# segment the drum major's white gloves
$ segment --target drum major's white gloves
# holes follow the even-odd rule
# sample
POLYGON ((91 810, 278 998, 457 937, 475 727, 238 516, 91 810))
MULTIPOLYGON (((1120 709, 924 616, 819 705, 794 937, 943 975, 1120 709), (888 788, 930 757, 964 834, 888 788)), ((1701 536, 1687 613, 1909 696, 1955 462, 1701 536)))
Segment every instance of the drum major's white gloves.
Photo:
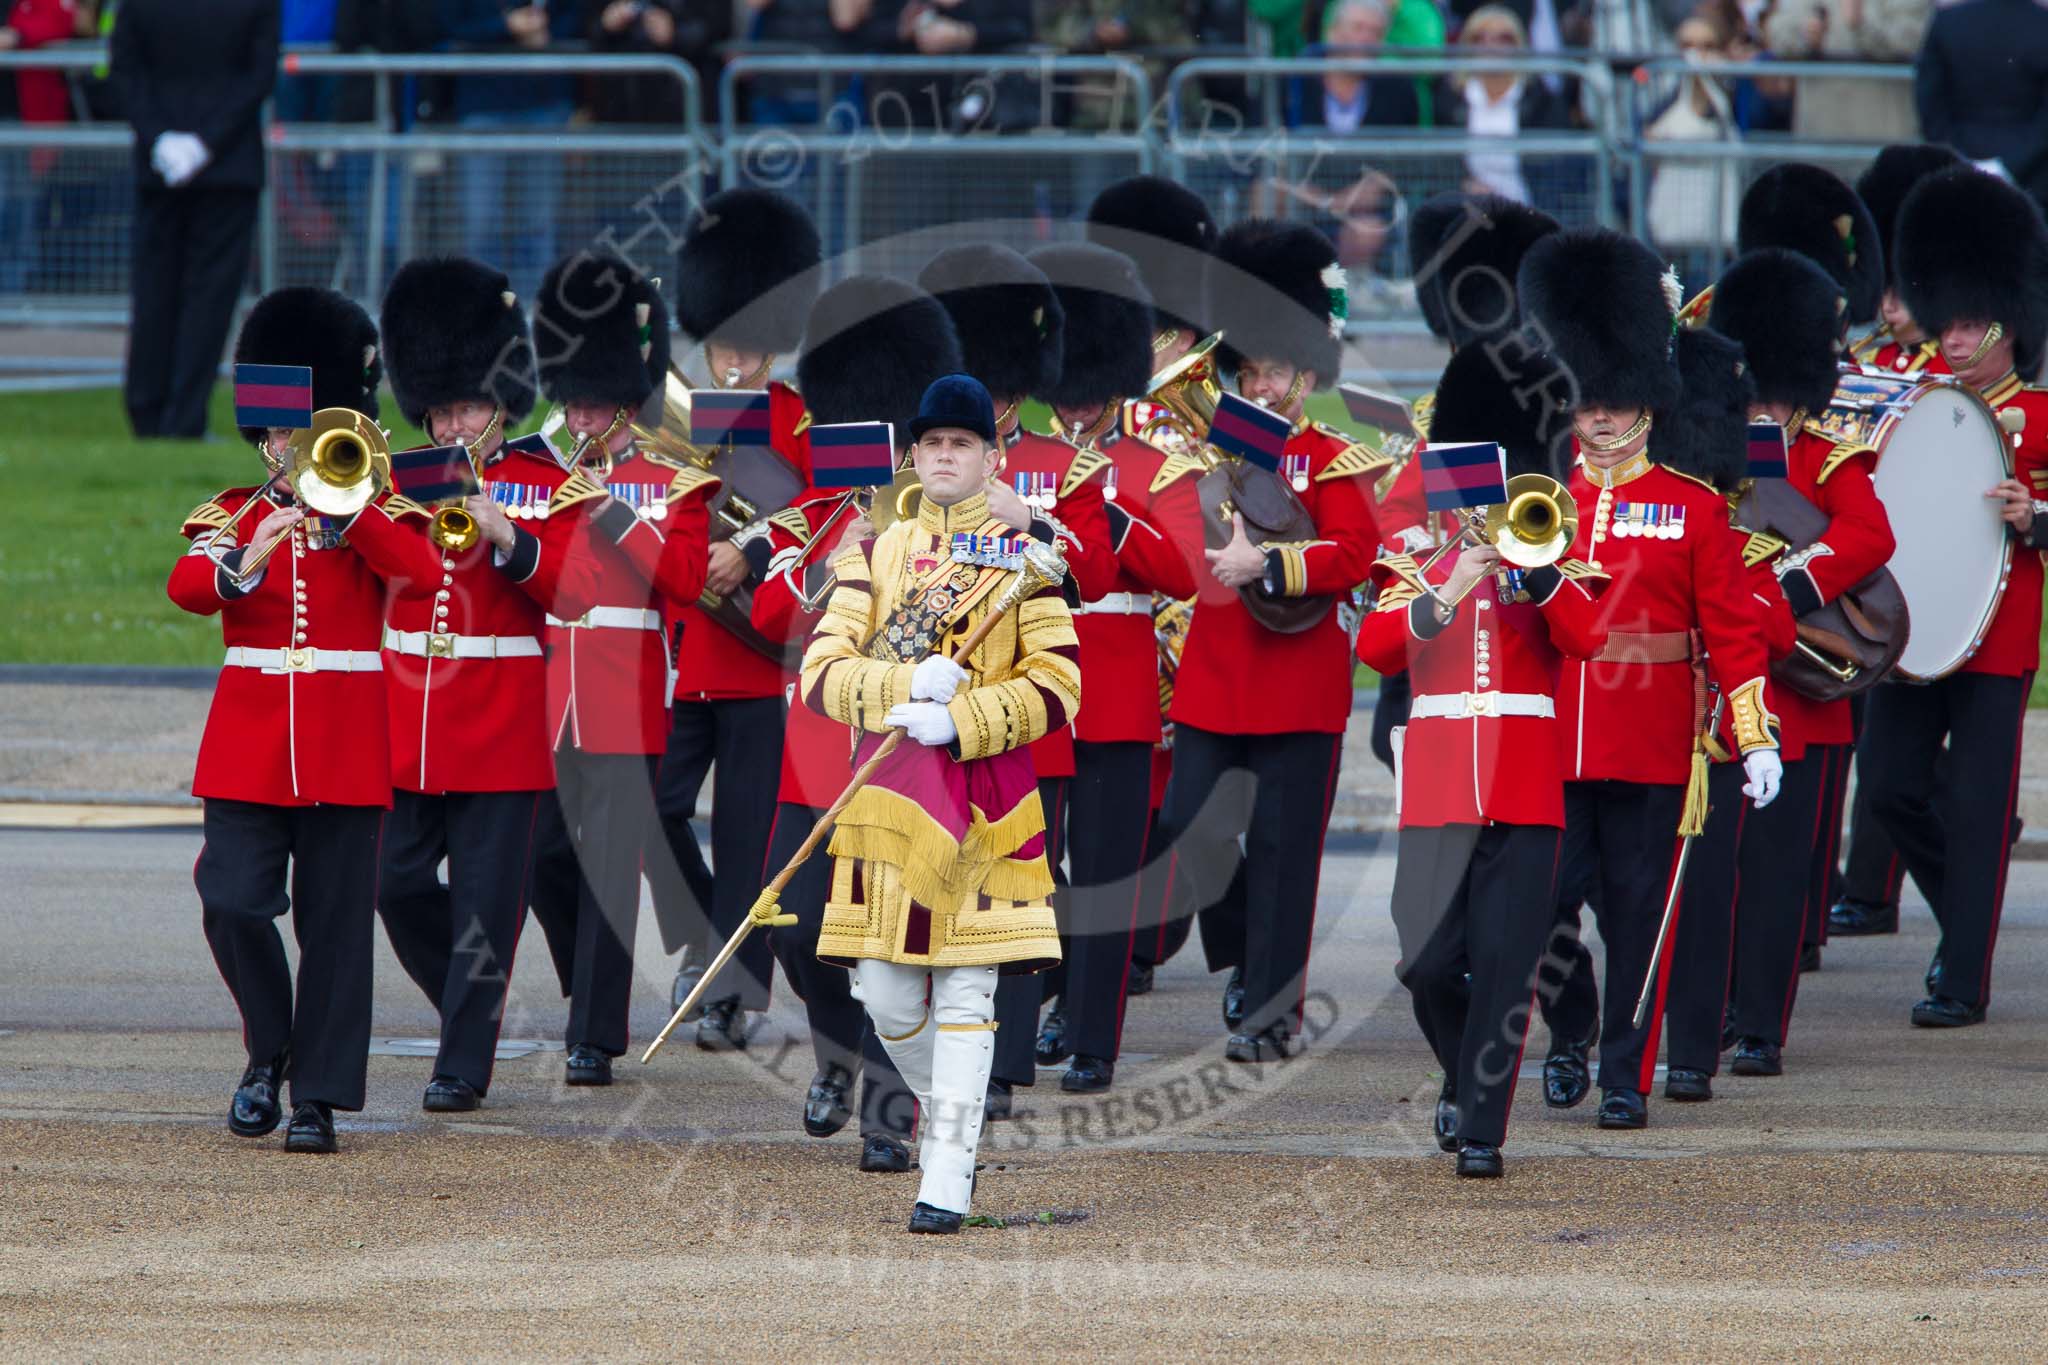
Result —
POLYGON ((911 695, 914 699, 934 701, 942 703, 949 702, 969 675, 964 669, 945 656, 935 654, 918 663, 914 672, 911 687, 911 695))
POLYGON ((902 727, 914 741, 929 747, 939 747, 952 743, 958 736, 957 727, 945 706, 933 701, 915 701, 896 705, 886 714, 885 723, 892 727, 902 727))

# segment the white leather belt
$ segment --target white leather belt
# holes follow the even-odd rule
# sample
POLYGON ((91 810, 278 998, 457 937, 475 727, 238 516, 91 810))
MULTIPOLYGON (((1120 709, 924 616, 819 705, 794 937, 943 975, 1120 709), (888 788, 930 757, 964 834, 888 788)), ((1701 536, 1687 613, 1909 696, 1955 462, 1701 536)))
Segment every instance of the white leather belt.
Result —
POLYGON ((564 628, 604 628, 662 630, 663 622, 660 613, 651 609, 597 606, 592 608, 580 617, 566 620, 550 615, 546 618, 548 626, 564 628))
POLYGON ((1442 718, 1459 719, 1512 716, 1552 718, 1555 714, 1554 699, 1548 695, 1492 692, 1467 692, 1458 694, 1420 694, 1413 697, 1409 709, 1409 719, 1442 718))
POLYGON ((543 653, 540 641, 532 636, 470 636, 414 631, 398 631, 386 628, 384 646, 399 653, 419 657, 471 659, 538 657, 543 653))
POLYGON ((376 650, 342 650, 307 647, 271 649, 231 646, 226 649, 224 667, 255 668, 267 673, 308 672, 378 672, 382 670, 382 658, 376 650))
POLYGON ((1111 593, 1097 600, 1083 603, 1079 609, 1082 614, 1105 614, 1152 615, 1152 605, 1150 596, 1127 592, 1111 593))

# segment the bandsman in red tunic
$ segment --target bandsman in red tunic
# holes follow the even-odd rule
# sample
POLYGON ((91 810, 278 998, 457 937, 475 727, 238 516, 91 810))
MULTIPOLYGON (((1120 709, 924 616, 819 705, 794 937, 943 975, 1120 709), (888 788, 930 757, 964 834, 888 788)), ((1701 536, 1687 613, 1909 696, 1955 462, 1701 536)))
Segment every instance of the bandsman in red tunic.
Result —
POLYGON ((1239 835, 1245 839, 1243 914, 1203 927, 1222 946, 1210 960, 1242 954, 1243 1014, 1232 1028, 1226 1055, 1241 1062, 1284 1057, 1297 1050, 1323 843, 1351 701, 1352 655, 1334 600, 1366 580, 1379 540, 1369 486, 1387 461, 1370 447, 1308 420, 1303 409, 1308 393, 1333 386, 1342 368, 1343 276, 1328 240, 1305 226, 1247 219, 1225 234, 1210 272, 1208 316, 1228 337, 1217 355, 1242 396, 1261 403, 1294 424, 1277 469, 1271 473, 1301 506, 1312 534, 1297 543, 1254 544, 1237 517, 1219 548, 1204 551, 1208 566, 1177 676, 1173 708, 1176 760, 1161 818, 1162 837, 1174 862, 1172 895, 1185 908, 1222 899, 1234 874, 1239 835), (1269 627, 1281 599, 1323 598, 1321 612, 1306 604, 1288 632, 1269 627), (1219 783, 1241 793, 1237 800, 1214 800, 1219 783))
MULTIPOLYGON (((265 484, 225 490, 194 510, 182 528, 193 544, 169 574, 168 595, 184 611, 221 617, 227 651, 199 752, 192 790, 204 803, 204 845, 193 870, 206 938, 243 1020, 248 1063, 231 1101, 229 1127, 241 1137, 265 1136, 283 1120, 280 1093, 289 1081, 293 1109, 286 1144, 292 1151, 331 1152, 336 1146, 332 1113, 363 1108, 369 1027, 379 831, 392 798, 381 637, 386 592, 432 598, 439 561, 417 527, 396 523, 381 498, 348 518, 321 517, 296 504, 287 482, 290 431, 243 428, 267 465, 265 484), (297 988, 274 920, 289 908, 299 952, 297 988), (251 577, 241 568, 269 553, 251 577)), ((333 291, 292 287, 266 295, 252 310, 236 342, 237 363, 311 366, 313 408, 344 407, 375 417, 381 372, 376 329, 360 307, 333 291)))
MULTIPOLYGON (((696 604, 676 604, 670 638, 676 666, 671 731, 660 767, 659 808, 668 854, 648 860, 649 879, 666 948, 684 954, 671 994, 676 1005, 693 987, 705 964, 738 926, 757 892, 775 807, 773 785, 758 779, 780 765, 786 689, 795 679, 789 659, 756 648, 696 604), (706 778, 715 767, 708 866, 690 825, 706 778)), ((701 388, 766 389, 770 394, 772 452, 793 470, 799 487, 809 482, 805 403, 789 383, 770 377, 778 357, 796 352, 818 290, 821 247, 816 228, 800 205, 775 191, 744 188, 713 194, 698 209, 677 260, 677 321, 702 353, 684 363, 701 388)), ((750 1017, 768 1007, 772 960, 766 936, 754 934, 723 973, 715 996, 703 1002, 696 1043, 709 1051, 744 1047, 751 1032, 750 1017)), ((770 508, 710 549, 705 598, 723 598, 758 579, 767 558, 770 508)))
MULTIPOLYGON (((393 809, 384 837, 379 909, 399 961, 440 1011, 442 1038, 422 1107, 438 1113, 474 1110, 488 1091, 519 931, 525 916, 527 875, 539 798, 555 786, 543 642, 547 615, 573 619, 596 605, 598 568, 587 543, 584 519, 607 495, 586 473, 566 471, 537 437, 507 443, 504 429, 528 416, 535 400, 534 356, 525 316, 503 273, 469 259, 439 258, 413 261, 399 269, 384 299, 381 324, 393 392, 404 415, 439 445, 461 445, 483 489, 462 501, 477 534, 466 546, 433 517, 441 571, 432 597, 391 603, 383 639, 391 722, 393 809)), ((407 517, 425 529, 430 510, 414 506, 407 517)))
MULTIPOLYGON (((1459 1176, 1500 1176, 1501 1150, 1529 1021, 1532 986, 1553 919, 1552 900, 1564 815, 1562 751, 1555 701, 1561 666, 1596 654, 1606 637, 1597 601, 1606 577, 1575 558, 1505 573, 1499 550, 1488 544, 1441 556, 1394 555, 1374 565, 1379 596, 1360 629, 1356 653, 1377 671, 1410 673, 1415 690, 1397 751, 1400 833, 1392 906, 1403 954, 1397 974, 1413 994, 1416 1016, 1445 1074, 1433 1121, 1438 1145, 1457 1152, 1459 1176)), ((1490 440, 1505 446, 1509 474, 1552 474, 1569 439, 1569 422, 1478 347, 1454 353, 1436 392, 1432 427, 1447 441, 1490 440)))
MULTIPOLYGON (((1574 553, 1613 578, 1601 601, 1609 638, 1595 658, 1566 666, 1557 706, 1566 742, 1566 828, 1559 898, 1560 923, 1575 926, 1580 904, 1592 900, 1607 951, 1607 991, 1599 1022, 1601 1127, 1644 1127, 1661 1003, 1640 1029, 1632 1022, 1638 993, 1649 969, 1681 830, 1696 832, 1704 820, 1706 778, 1696 640, 1704 644, 1705 670, 1725 694, 1752 799, 1765 805, 1775 796, 1781 771, 1762 634, 1743 588, 1742 568, 1724 495, 1703 478, 1659 463, 1656 425, 1684 422, 1677 352, 1712 335, 1676 330, 1679 286, 1647 247, 1616 232, 1596 230, 1560 233, 1535 245, 1524 261, 1517 281, 1525 314, 1575 383, 1573 426, 1582 457, 1569 485, 1581 518, 1574 553)), ((1592 992, 1543 992, 1553 1049, 1546 1065, 1546 1102, 1569 1108, 1585 1095, 1585 1058, 1595 1031, 1592 992)))
POLYGON ((712 474, 640 451, 631 426, 666 378, 670 353, 668 313, 654 287, 622 259, 583 251, 555 265, 543 283, 533 315, 540 387, 563 410, 568 459, 609 492, 590 520, 588 547, 597 564, 596 603, 578 617, 548 617, 548 731, 555 751, 556 797, 540 803, 530 898, 571 1004, 565 1031, 567 1084, 609 1085, 612 1059, 626 1051, 643 848, 653 830, 656 765, 668 735, 668 607, 694 604, 704 585, 707 562, 707 500, 718 486, 712 474))
POLYGON ((1996 410, 2012 444, 2013 475, 1984 493, 1997 501, 2014 545, 2006 589, 1978 648, 1958 670, 1928 685, 1883 683, 1871 692, 1858 759, 1874 811, 1918 884, 1934 892, 1931 903, 1942 934, 1925 999, 1912 1008, 1912 1023, 1924 1027, 1959 1027, 1982 1021, 1990 996, 1991 968, 2004 892, 2021 758, 2022 723, 2039 655, 2043 569, 2039 549, 2048 539, 2048 394, 2022 379, 2039 371, 2048 334, 2048 231, 2034 202, 2007 182, 1969 167, 1931 176, 1912 191, 1900 213, 1897 267, 1907 309, 1933 335, 1956 376, 1996 410), (1936 788, 1932 772, 1945 740, 1952 779, 1936 788))

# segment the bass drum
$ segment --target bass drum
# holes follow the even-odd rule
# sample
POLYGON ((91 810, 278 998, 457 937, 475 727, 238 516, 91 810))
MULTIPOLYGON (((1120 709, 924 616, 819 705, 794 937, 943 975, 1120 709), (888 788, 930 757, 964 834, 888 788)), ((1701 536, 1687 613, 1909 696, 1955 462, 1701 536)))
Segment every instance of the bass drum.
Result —
POLYGON ((1894 674, 1908 681, 1932 681, 1957 670, 1976 652, 1996 612, 2012 563, 2012 545, 1996 501, 1984 493, 2012 472, 2010 444, 1993 411, 1976 394, 1950 378, 1906 379, 1850 371, 1843 374, 1830 407, 1817 420, 1833 439, 1869 445, 1878 452, 1873 485, 1889 516, 1898 548, 1887 566, 1904 598, 1912 628, 1894 674))

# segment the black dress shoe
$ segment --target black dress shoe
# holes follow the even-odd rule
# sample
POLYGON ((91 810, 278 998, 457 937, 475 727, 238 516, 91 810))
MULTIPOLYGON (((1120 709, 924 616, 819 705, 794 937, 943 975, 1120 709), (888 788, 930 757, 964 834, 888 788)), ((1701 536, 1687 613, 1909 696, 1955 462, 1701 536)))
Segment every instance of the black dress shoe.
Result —
POLYGON ((1638 1091, 1615 1089, 1603 1091, 1596 1125, 1603 1129, 1641 1129, 1647 1127, 1647 1112, 1644 1096, 1638 1091))
POLYGON ((1244 969, 1240 966, 1233 969, 1227 981, 1222 1000, 1222 1016, 1227 1028, 1235 1032, 1243 1022, 1245 1010, 1245 982, 1244 969))
POLYGON ((1801 974, 1815 972, 1821 969, 1822 958, 1821 945, 1813 943, 1802 944, 1798 962, 1798 970, 1801 974))
POLYGON ((1072 1053, 1065 1040, 1066 1020, 1063 1001, 1056 1001, 1044 1020, 1034 1046, 1034 1053, 1037 1063, 1042 1066, 1053 1066, 1066 1059, 1072 1053))
POLYGON ((1845 898, 1831 907, 1828 919, 1829 934, 1848 937, 1898 933, 1899 910, 1897 905, 1875 905, 1845 898))
POLYGON ((1458 1145, 1456 1173, 1460 1178, 1500 1178, 1505 1170, 1501 1150, 1495 1145, 1473 1142, 1465 1142, 1458 1145))
POLYGON ((1445 1089, 1435 1103, 1433 1119, 1433 1131, 1439 1149, 1445 1152, 1456 1152, 1459 1146, 1456 1134, 1458 1113, 1455 1098, 1445 1089))
POLYGON ((1226 1059, 1236 1062, 1255 1063, 1270 1060, 1283 1060, 1300 1052, 1300 1045, 1285 1025, 1277 1024, 1257 1034, 1233 1033, 1226 1044, 1226 1059))
POLYGON ((1011 1119, 1014 1106, 1014 1088, 1010 1082, 991 1079, 985 1096, 984 1123, 1011 1119))
POLYGON ((1664 1094, 1665 1098, 1680 1102, 1702 1102, 1712 1099, 1711 1078, 1707 1071, 1689 1068, 1672 1068, 1668 1070, 1664 1094))
POLYGON ((1739 1040, 1730 1064, 1733 1074, 1747 1076, 1777 1076, 1783 1073, 1780 1045, 1758 1037, 1745 1037, 1739 1040))
POLYGON ((295 1104, 285 1140, 286 1151, 296 1153, 334 1153, 339 1149, 329 1105, 313 1102, 295 1104))
POLYGON ((1932 995, 1914 1006, 1911 1013, 1911 1024, 1925 1028, 1953 1028, 1969 1026, 1982 1022, 1987 1014, 1983 1005, 1972 1006, 1951 997, 1932 995))
POLYGON ((1554 1049, 1545 1059, 1543 1067, 1543 1090, 1546 1106, 1568 1110, 1582 1103, 1591 1089, 1591 1074, 1588 1058, 1593 1039, 1589 1038, 1554 1049))
POLYGON ((466 1081, 452 1076, 436 1075, 429 1082, 423 1095, 422 1108, 429 1112, 463 1112, 474 1111, 480 1107, 480 1097, 478 1091, 466 1081))
POLYGON ((885 1135, 873 1134, 864 1139, 859 1168, 862 1172, 883 1173, 905 1173, 911 1169, 911 1157, 907 1143, 885 1135))
POLYGON ((1148 994, 1154 989, 1154 967, 1150 964, 1133 962, 1130 966, 1126 980, 1125 993, 1127 997, 1148 994))
POLYGON ((576 1044, 568 1050, 565 1063, 565 1084, 572 1086, 610 1086, 613 1082, 612 1060, 598 1049, 588 1044, 576 1044))
POLYGON ((937 1208, 919 1201, 915 1205, 907 1230, 914 1234, 956 1234, 961 1230, 963 1214, 937 1208))
POLYGON ((841 1065, 833 1064, 814 1076, 807 1093, 803 1111, 802 1124, 805 1132, 814 1137, 829 1137, 842 1130, 852 1117, 848 1096, 853 1080, 851 1073, 841 1065))
POLYGON ((283 1117, 278 1094, 284 1058, 266 1064, 249 1066, 242 1075, 231 1101, 229 1127, 239 1137, 260 1137, 274 1131, 283 1117))
POLYGON ((699 1049, 710 1051, 736 1051, 745 1049, 752 1032, 746 1012, 741 1009, 735 997, 707 1004, 703 1017, 698 1022, 696 1044, 699 1049))
POLYGON ((1061 1090, 1071 1093, 1096 1093, 1110 1088, 1114 1074, 1114 1062, 1110 1059, 1076 1055, 1073 1062, 1061 1078, 1061 1090))

